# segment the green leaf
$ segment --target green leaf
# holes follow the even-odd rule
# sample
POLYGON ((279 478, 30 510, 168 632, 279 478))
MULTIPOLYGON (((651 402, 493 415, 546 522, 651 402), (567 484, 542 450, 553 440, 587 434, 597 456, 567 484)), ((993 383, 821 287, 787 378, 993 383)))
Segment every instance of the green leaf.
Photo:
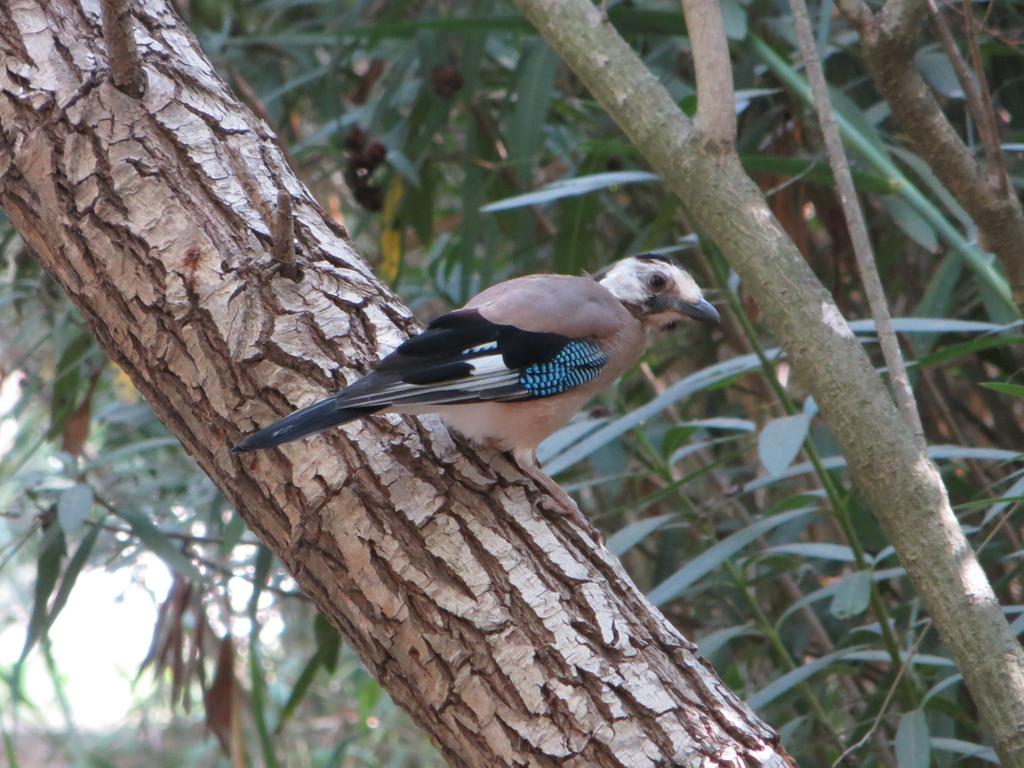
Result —
POLYGON ((1005 346, 1013 346, 1024 345, 1024 336, 999 335, 977 338, 964 343, 948 345, 932 353, 923 356, 917 360, 918 367, 924 367, 939 366, 980 352, 1005 346))
POLYGON ((747 11, 738 0, 721 0, 720 5, 724 27, 727 37, 731 40, 741 41, 747 36, 747 11))
POLYGON ((334 626, 321 614, 317 614, 314 620, 314 635, 317 647, 317 652, 321 662, 327 670, 333 673, 336 668, 340 646, 341 638, 334 626))
POLYGON ((930 688, 921 701, 921 706, 925 707, 931 699, 935 696, 951 687, 959 685, 963 682, 963 676, 959 673, 955 673, 944 678, 930 688))
POLYGON ((63 491, 58 501, 57 512, 58 521, 66 536, 71 536, 76 533, 84 522, 93 504, 93 490, 88 484, 79 483, 63 491))
POLYGON ((553 182, 538 190, 493 202, 480 208, 482 213, 492 213, 534 205, 540 205, 565 198, 583 195, 602 190, 624 185, 642 183, 661 182, 660 176, 652 173, 639 171, 621 171, 592 174, 553 182))
POLYGON ((224 528, 222 535, 222 540, 218 547, 218 553, 222 556, 228 556, 241 539, 246 529, 244 521, 236 511, 232 511, 231 516, 224 528))
POLYGON ((38 555, 34 591, 33 606, 25 639, 18 663, 19 667, 26 658, 34 645, 44 633, 48 625, 48 602, 58 580, 61 562, 65 554, 65 539, 63 531, 59 526, 51 525, 44 530, 38 555))
MULTIPOLYGON (((705 368, 674 383, 658 396, 644 405, 596 430, 571 448, 543 465, 546 473, 554 475, 572 466, 643 422, 676 402, 738 375, 760 369, 762 365, 755 354, 740 356, 705 368)), ((781 353, 776 347, 765 351, 768 360, 775 360, 781 353)))
POLYGON ((986 513, 982 521, 982 526, 986 525, 1001 514, 1013 503, 1018 503, 1020 495, 1024 495, 1024 477, 1020 477, 1012 484, 992 506, 986 513))
POLYGON ((307 661, 290 692, 285 704, 280 711, 273 732, 276 736, 281 734, 285 726, 305 697, 322 666, 319 653, 314 653, 307 661))
POLYGON ((710 657, 734 639, 745 636, 759 636, 758 632, 748 623, 718 630, 698 639, 697 643, 701 656, 710 657))
POLYGON ((341 642, 340 635, 322 614, 317 614, 314 618, 313 626, 317 649, 304 666, 292 689, 286 702, 279 715, 274 733, 279 734, 307 694, 320 669, 324 669, 332 673, 336 670, 341 642))
MULTIPOLYGON (((811 158, 795 157, 761 154, 741 154, 740 159, 744 169, 748 174, 755 175, 759 174, 782 177, 832 187, 836 187, 834 177, 828 164, 817 162, 811 158)), ((862 192, 889 195, 897 191, 897 187, 884 177, 874 173, 850 169, 856 188, 862 192)))
POLYGON ((606 545, 607 549, 615 555, 620 557, 649 536, 666 525, 670 521, 677 516, 673 513, 661 515, 642 519, 628 524, 608 538, 606 545))
MULTIPOLYGON (((804 596, 787 607, 777 621, 775 626, 781 626, 786 619, 802 608, 817 602, 834 596, 842 582, 835 581, 804 596)), ((902 577, 906 575, 906 570, 900 567, 885 569, 880 569, 868 572, 873 581, 879 582, 902 577)))
POLYGON ((202 576, 190 559, 182 552, 179 546, 153 523, 148 517, 137 511, 125 508, 119 508, 117 513, 129 526, 145 547, 162 559, 169 567, 183 577, 191 581, 202 582, 202 576))
POLYGON ((654 588, 648 595, 648 599, 656 605, 662 605, 678 597, 691 585, 722 564, 737 552, 776 527, 812 513, 816 509, 808 507, 790 511, 759 520, 720 541, 700 554, 654 588))
MULTIPOLYGON (((579 274, 592 266, 593 256, 601 251, 602 244, 598 239, 596 224, 605 208, 602 199, 596 195, 587 195, 566 200, 557 210, 556 232, 554 246, 553 270, 558 273, 567 274, 579 274)), ((599 165, 596 159, 591 158, 586 161, 581 170, 588 171, 599 165)))
POLYGON ((75 334, 63 350, 57 363, 51 401, 51 422, 46 437, 51 439, 62 433, 67 420, 77 407, 82 393, 88 385, 87 377, 83 375, 83 361, 95 346, 92 336, 86 330, 79 328, 74 329, 67 327, 64 332, 73 331, 75 334))
POLYGON ((251 627, 257 628, 256 617, 259 599, 266 586, 273 560, 273 553, 266 547, 260 544, 254 557, 253 588, 249 601, 248 612, 252 622, 251 627))
MULTIPOLYGON (((919 653, 912 656, 907 652, 900 652, 900 664, 911 664, 915 666, 927 666, 948 669, 955 669, 955 662, 948 657, 919 653)), ((878 650, 856 650, 847 654, 845 658, 851 661, 858 661, 868 663, 890 664, 893 658, 887 650, 876 649, 878 650)))
POLYGON ((922 710, 913 710, 902 715, 897 729, 895 748, 898 768, 928 768, 930 761, 930 750, 929 731, 926 717, 922 710))
POLYGON ((760 434, 758 444, 758 455, 762 464, 771 477, 777 478, 788 468, 799 452, 808 432, 811 421, 809 414, 801 413, 775 419, 765 425, 760 434))
POLYGON ((780 696, 784 694, 834 663, 845 659, 860 647, 855 647, 834 652, 812 660, 783 675, 747 698, 748 705, 755 710, 760 710, 780 696))
POLYGON ((939 249, 938 237, 934 228, 930 223, 905 201, 897 197, 888 197, 881 200, 883 208, 887 211, 894 222, 908 237, 930 253, 936 253, 939 249))
POLYGON ((17 753, 13 739, 7 729, 0 726, 0 732, 2 734, 4 745, 4 750, 7 762, 8 768, 18 768, 19 764, 17 758, 17 753))
POLYGON ((834 595, 830 608, 830 613, 837 619, 846 620, 859 615, 865 611, 868 605, 872 583, 872 572, 863 570, 847 574, 842 580, 834 595))
POLYGON ((938 45, 932 44, 919 50, 914 57, 915 63, 922 75, 931 87, 946 97, 960 100, 964 99, 964 92, 947 55, 938 45))
POLYGON ((248 651, 251 680, 250 706, 256 726, 264 765, 268 768, 275 768, 279 765, 274 747, 274 743, 268 725, 266 716, 268 707, 267 687, 259 650, 258 625, 254 618, 251 623, 250 641, 248 651))
POLYGON ((537 448, 537 459, 542 465, 576 443, 584 437, 606 423, 609 419, 603 418, 584 418, 573 421, 547 438, 537 448))
POLYGON ((53 624, 65 605, 83 568, 87 562, 102 529, 99 525, 94 524, 82 539, 68 563, 62 577, 47 618, 46 624, 47 632, 53 624))
POLYGON ((520 164, 520 178, 525 181, 530 179, 530 166, 542 146, 548 109, 554 94, 554 81, 559 63, 558 57, 548 45, 540 40, 533 40, 523 48, 515 90, 516 98, 508 129, 507 138, 510 160, 520 164))
POLYGON ((996 765, 1001 764, 994 750, 990 747, 958 739, 933 737, 929 740, 931 746, 934 750, 948 752, 979 760, 996 765))
MULTIPOLYGON (((902 317, 892 319, 893 330, 899 333, 991 333, 1005 331, 1008 327, 1004 324, 976 321, 968 321, 946 318, 902 317)), ((874 322, 869 320, 850 321, 850 328, 856 333, 875 332, 874 322)))
POLYGON ((1003 382, 985 382, 980 385, 995 392, 1016 397, 1024 397, 1024 385, 1014 384, 1003 382))
POLYGON ((773 546, 761 551, 757 556, 786 555, 793 555, 804 558, 815 558, 837 562, 850 563, 855 562, 855 555, 849 546, 826 543, 803 543, 784 544, 773 546))
MULTIPOLYGON (((1015 460, 1020 456, 1019 452, 995 448, 979 448, 950 445, 931 445, 925 450, 931 460, 968 460, 1002 462, 1015 460)), ((741 492, 748 493, 772 485, 779 479, 786 479, 812 473, 815 468, 810 462, 802 462, 789 468, 778 478, 760 478, 743 485, 741 492)), ((846 459, 840 455, 822 458, 821 465, 828 470, 846 468, 846 459)))

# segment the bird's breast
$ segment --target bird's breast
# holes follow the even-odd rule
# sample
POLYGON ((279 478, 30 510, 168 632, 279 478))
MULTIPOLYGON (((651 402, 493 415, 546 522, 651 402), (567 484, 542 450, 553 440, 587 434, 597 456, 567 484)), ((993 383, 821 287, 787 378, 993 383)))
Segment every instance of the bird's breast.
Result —
POLYGON ((564 394, 532 400, 517 402, 486 402, 436 406, 432 410, 440 415, 447 425, 467 437, 479 443, 503 450, 533 449, 548 436, 566 424, 586 403, 593 392, 572 391, 564 394))

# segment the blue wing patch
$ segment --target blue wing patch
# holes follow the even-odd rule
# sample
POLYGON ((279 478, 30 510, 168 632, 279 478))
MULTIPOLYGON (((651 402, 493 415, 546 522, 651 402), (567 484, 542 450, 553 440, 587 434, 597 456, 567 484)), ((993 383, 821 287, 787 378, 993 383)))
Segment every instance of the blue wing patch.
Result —
POLYGON ((597 377, 609 358, 596 343, 586 340, 573 340, 568 343, 548 362, 533 364, 524 368, 519 378, 519 384, 534 397, 548 397, 566 392, 597 377))

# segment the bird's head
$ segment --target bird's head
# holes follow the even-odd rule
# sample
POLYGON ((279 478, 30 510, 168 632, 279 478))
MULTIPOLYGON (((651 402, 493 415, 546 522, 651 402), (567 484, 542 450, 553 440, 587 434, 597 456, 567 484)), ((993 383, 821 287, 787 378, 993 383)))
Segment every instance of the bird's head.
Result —
POLYGON ((634 316, 648 327, 658 330, 671 329, 686 316, 700 320, 719 322, 720 316, 715 307, 703 298, 703 294, 693 278, 672 259, 658 255, 645 254, 625 258, 614 263, 597 275, 600 284, 611 292, 634 316))

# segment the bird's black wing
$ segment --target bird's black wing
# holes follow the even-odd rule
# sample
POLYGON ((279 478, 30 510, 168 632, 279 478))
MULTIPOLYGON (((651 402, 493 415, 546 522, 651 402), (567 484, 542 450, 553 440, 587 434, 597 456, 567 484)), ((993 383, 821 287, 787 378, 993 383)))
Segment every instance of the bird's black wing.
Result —
POLYGON ((562 394, 597 377, 608 359, 595 340, 570 338, 556 333, 532 332, 486 320, 476 309, 460 309, 432 321, 423 332, 403 343, 377 365, 374 371, 333 396, 294 413, 245 439, 233 452, 272 447, 383 409, 407 406, 440 405, 488 401, 520 401, 562 394))
POLYGON ((491 400, 507 401, 532 399, 560 394, 595 378, 608 360, 595 340, 576 339, 553 333, 525 331, 510 325, 496 324, 486 319, 475 309, 456 311, 435 319, 424 332, 408 340, 380 362, 374 373, 345 390, 345 402, 351 405, 447 404, 491 400))

